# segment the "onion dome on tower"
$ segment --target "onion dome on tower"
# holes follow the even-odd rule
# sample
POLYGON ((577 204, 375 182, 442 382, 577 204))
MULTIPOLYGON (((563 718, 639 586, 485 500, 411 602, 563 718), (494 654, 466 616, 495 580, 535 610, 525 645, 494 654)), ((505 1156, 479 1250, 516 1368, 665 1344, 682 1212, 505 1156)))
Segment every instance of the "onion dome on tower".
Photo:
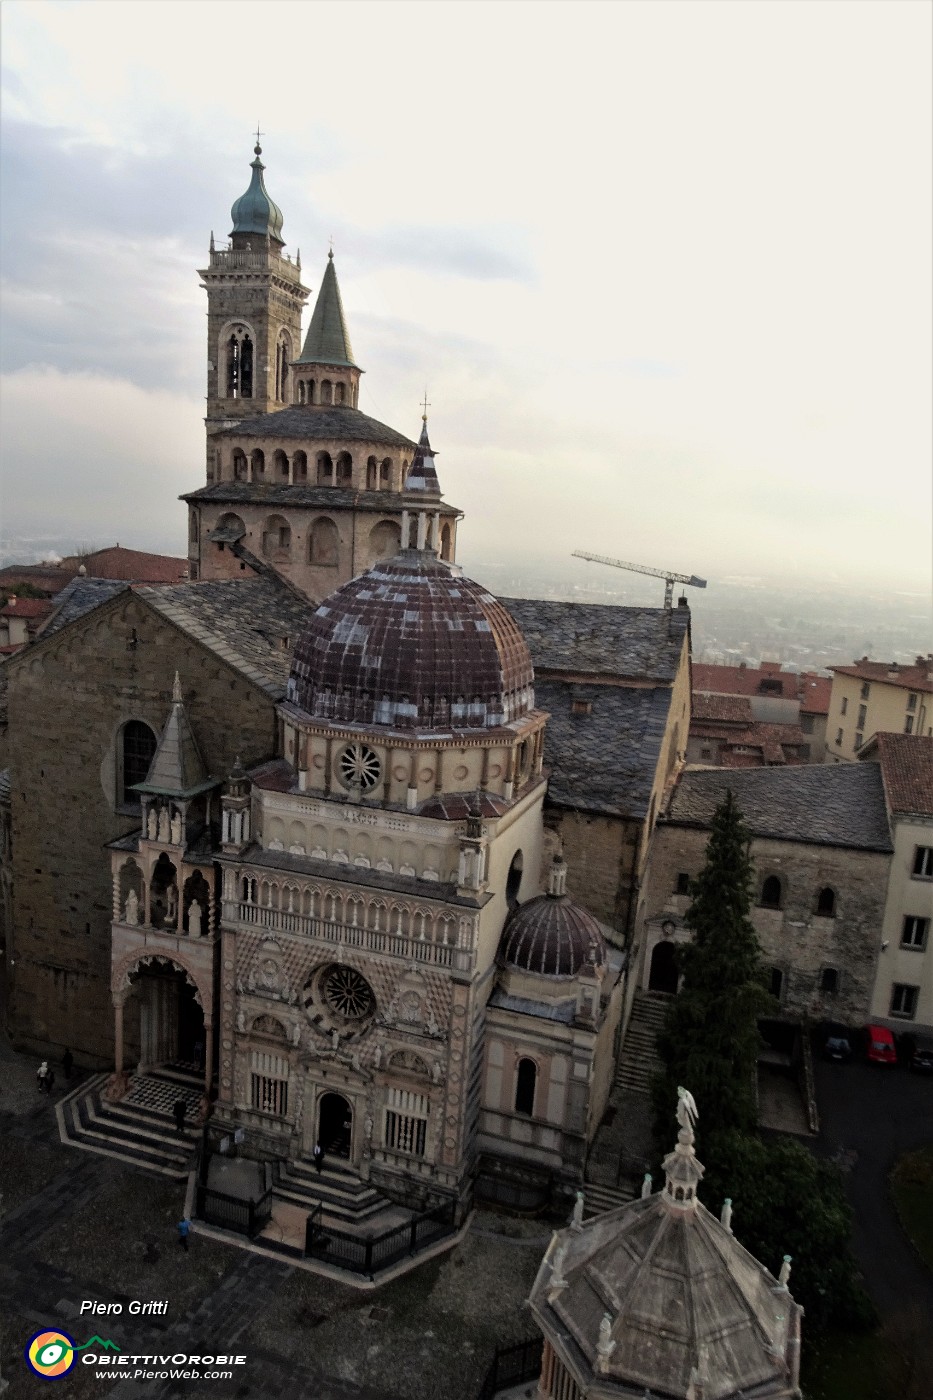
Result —
POLYGON ((231 235, 235 247, 239 245, 240 236, 248 235, 268 238, 282 246, 283 242, 281 235, 283 220, 282 212, 269 196, 264 184, 263 173, 265 167, 260 159, 262 147, 257 143, 254 149, 255 157, 251 163, 252 177, 247 191, 235 201, 231 209, 233 224, 231 235))
POLYGON ((573 977, 588 963, 600 966, 606 962, 606 945, 598 923, 587 911, 572 901, 565 893, 567 868, 561 857, 556 855, 550 872, 547 892, 520 905, 507 920, 500 943, 498 961, 505 966, 545 976, 573 977))
POLYGON ((407 549, 340 587, 316 609, 295 648, 287 698, 312 718, 421 731, 495 728, 524 716, 534 709, 533 670, 528 646, 510 613, 482 586, 464 577, 460 569, 426 549, 407 549))

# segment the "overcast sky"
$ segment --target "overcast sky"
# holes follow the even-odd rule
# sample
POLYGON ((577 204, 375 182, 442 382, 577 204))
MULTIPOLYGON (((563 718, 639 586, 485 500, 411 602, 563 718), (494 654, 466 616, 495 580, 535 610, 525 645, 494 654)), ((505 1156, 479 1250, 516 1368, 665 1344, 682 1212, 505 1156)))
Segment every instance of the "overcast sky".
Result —
POLYGON ((361 409, 415 436, 425 383, 444 494, 465 511, 460 561, 561 559, 576 547, 710 577, 749 572, 918 589, 929 583, 931 539, 931 7, 925 0, 599 3, 304 2, 64 3, 7 0, 3 7, 3 547, 8 557, 40 558, 46 547, 114 543, 184 554, 186 521, 176 495, 203 483, 206 298, 197 281, 211 233, 227 238, 232 201, 247 188, 255 122, 261 122, 267 188, 284 212, 284 238, 316 295, 331 235, 362 384, 361 409))

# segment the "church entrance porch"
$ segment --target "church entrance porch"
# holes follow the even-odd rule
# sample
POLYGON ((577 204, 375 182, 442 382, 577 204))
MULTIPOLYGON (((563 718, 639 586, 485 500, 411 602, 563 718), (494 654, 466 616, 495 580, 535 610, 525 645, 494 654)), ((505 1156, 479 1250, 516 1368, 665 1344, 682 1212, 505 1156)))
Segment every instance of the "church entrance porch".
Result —
POLYGON ((318 1108, 318 1125, 317 1142, 321 1145, 326 1157, 337 1157, 349 1159, 351 1155, 353 1111, 350 1102, 340 1094, 329 1092, 322 1095, 318 1108))
POLYGON ((126 1068, 135 1067, 136 1076, 144 1076, 160 1068, 191 1075, 201 1082, 205 1093, 210 1094, 213 1076, 214 1051, 213 1028, 210 1015, 211 991, 210 972, 197 975, 171 955, 151 953, 131 954, 116 965, 113 975, 115 1070, 118 1077, 126 1077, 126 1068))

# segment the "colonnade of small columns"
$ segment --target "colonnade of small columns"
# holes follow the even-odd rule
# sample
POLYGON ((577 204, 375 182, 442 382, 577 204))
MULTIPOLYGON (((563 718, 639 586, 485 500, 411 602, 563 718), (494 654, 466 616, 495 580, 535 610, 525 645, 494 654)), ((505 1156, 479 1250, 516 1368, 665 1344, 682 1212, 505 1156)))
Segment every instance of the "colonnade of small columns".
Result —
POLYGON ((219 453, 219 480, 239 480, 251 483, 260 481, 291 485, 308 483, 310 465, 315 484, 342 486, 369 490, 402 491, 410 460, 369 455, 364 463, 345 449, 335 455, 325 450, 320 451, 309 465, 308 453, 301 448, 288 454, 284 449, 275 449, 267 466, 267 454, 262 448, 255 448, 248 452, 242 448, 234 448, 228 466, 219 453))
POLYGON ((178 869, 171 861, 166 864, 171 877, 167 885, 158 887, 160 893, 164 887, 166 898, 166 913, 159 925, 152 923, 154 878, 159 862, 157 858, 141 861, 131 858, 114 864, 112 874, 112 917, 114 922, 167 932, 179 937, 209 937, 218 926, 219 904, 212 890, 212 869, 208 866, 181 864, 182 880, 180 890, 178 884, 178 869), (124 875, 131 871, 137 871, 141 887, 141 897, 131 883, 124 893, 124 875), (186 903, 185 891, 196 875, 201 875, 203 883, 197 882, 190 898, 186 903), (203 894, 204 904, 196 897, 203 894))

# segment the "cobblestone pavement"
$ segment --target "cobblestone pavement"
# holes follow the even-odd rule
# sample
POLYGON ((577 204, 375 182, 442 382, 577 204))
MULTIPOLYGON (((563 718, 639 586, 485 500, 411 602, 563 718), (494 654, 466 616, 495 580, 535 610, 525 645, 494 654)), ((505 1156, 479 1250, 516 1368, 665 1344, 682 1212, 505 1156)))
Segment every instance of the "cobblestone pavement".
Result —
POLYGON ((527 1338, 534 1332, 523 1305, 549 1237, 548 1226, 479 1212, 469 1235, 456 1249, 374 1292, 362 1292, 202 1236, 192 1236, 188 1255, 177 1246, 175 1226, 183 1208, 184 1186, 60 1144, 53 1103, 35 1088, 36 1059, 0 1052, 0 1376, 9 1383, 4 1400, 54 1395, 64 1400, 111 1396, 137 1400, 372 1400, 474 1400, 495 1347, 527 1338), (231 1381, 96 1379, 97 1367, 78 1365, 50 1391, 47 1382, 30 1374, 22 1357, 26 1342, 43 1327, 60 1327, 80 1345, 94 1335, 115 1340, 123 1352, 138 1355, 239 1353, 248 1356, 231 1381), (168 1300, 166 1316, 130 1316, 126 1310, 131 1300, 168 1300), (79 1311, 84 1299, 123 1305, 123 1314, 92 1317, 79 1311))

